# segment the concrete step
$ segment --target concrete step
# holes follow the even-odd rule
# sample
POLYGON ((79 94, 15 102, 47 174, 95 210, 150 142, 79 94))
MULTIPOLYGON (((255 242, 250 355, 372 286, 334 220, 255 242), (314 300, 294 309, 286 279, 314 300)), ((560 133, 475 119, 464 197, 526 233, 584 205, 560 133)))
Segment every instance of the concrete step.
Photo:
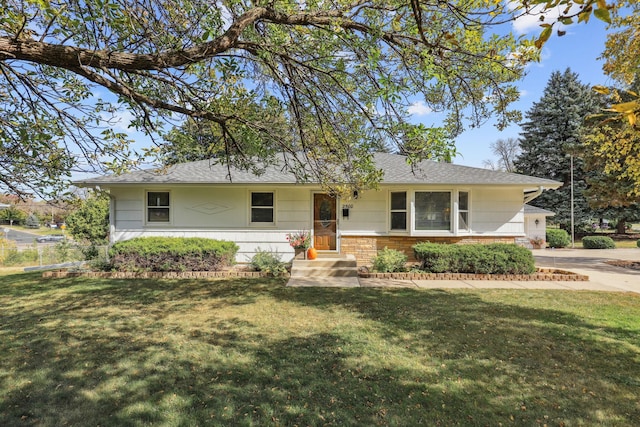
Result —
POLYGON ((291 274, 292 277, 357 277, 357 263, 353 255, 328 257, 326 255, 315 260, 305 260, 297 258, 293 260, 291 274))
POLYGON ((301 267, 326 268, 346 268, 350 267, 355 268, 357 265, 355 259, 351 260, 343 259, 327 259, 305 260, 294 259, 294 265, 301 267))
POLYGON ((303 268, 297 267, 299 268, 292 268, 291 275, 293 277, 357 277, 358 275, 356 268, 303 268))

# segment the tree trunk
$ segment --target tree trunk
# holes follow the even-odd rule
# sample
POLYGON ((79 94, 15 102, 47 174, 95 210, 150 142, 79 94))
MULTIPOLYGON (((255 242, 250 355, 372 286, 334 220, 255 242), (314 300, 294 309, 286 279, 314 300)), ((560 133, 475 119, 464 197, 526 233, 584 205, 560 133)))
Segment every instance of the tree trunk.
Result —
POLYGON ((626 232, 626 219, 624 218, 618 220, 616 228, 616 233, 619 234, 625 234, 626 232))

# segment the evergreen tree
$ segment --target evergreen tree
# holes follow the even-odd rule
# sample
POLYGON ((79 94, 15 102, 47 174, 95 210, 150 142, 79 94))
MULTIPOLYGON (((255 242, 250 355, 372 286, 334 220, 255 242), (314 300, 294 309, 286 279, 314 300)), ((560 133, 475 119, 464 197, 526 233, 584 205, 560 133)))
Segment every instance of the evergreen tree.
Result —
POLYGON ((40 227, 40 223, 39 219, 36 215, 32 213, 26 218, 25 222, 25 226, 29 228, 38 228, 40 227))
POLYGON ((579 81, 577 74, 568 69, 563 73, 557 71, 553 72, 547 84, 542 97, 525 115, 526 121, 522 124, 521 143, 521 153, 515 162, 515 166, 518 171, 525 174, 559 181, 564 184, 556 190, 546 191, 530 204, 556 212, 554 219, 566 230, 571 226, 571 160, 573 156, 574 216, 576 228, 589 226, 598 214, 590 208, 584 193, 587 188, 583 162, 580 158, 576 156, 582 144, 580 138, 586 117, 599 111, 601 107, 601 99, 590 88, 579 81))

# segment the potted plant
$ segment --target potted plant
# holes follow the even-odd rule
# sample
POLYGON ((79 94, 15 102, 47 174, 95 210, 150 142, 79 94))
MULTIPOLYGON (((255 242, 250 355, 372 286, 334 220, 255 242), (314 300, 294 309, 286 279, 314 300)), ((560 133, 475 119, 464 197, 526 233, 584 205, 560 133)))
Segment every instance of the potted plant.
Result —
POLYGON ((296 258, 301 252, 306 260, 306 255, 307 249, 311 248, 311 236, 309 231, 304 230, 296 232, 286 234, 286 238, 290 245, 290 246, 294 248, 296 258))
POLYGON ((533 249, 539 249, 544 248, 545 242, 545 241, 542 237, 538 236, 535 237, 531 239, 530 240, 531 245, 532 243, 533 249))

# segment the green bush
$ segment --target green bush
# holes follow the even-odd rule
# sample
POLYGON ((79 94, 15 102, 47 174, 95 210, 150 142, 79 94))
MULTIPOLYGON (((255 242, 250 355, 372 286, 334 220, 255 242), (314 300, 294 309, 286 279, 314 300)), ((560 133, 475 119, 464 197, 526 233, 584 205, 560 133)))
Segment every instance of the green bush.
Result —
POLYGON ((385 247, 383 250, 379 251, 377 255, 372 259, 373 263, 373 269, 378 272, 400 272, 405 270, 405 265, 408 258, 403 252, 385 247))
POLYGON ((588 249, 613 249, 616 247, 614 241, 610 237, 604 236, 587 236, 582 239, 582 244, 583 248, 588 249))
POLYGON ((421 269, 428 272, 439 273, 447 272, 458 273, 499 274, 531 274, 535 272, 535 262, 532 254, 528 249, 511 244, 467 245, 438 244, 425 242, 413 246, 415 257, 421 261, 421 269))
POLYGON ((546 229, 546 238, 547 246, 553 248, 563 248, 569 245, 571 241, 569 235, 566 230, 558 229, 546 229))
POLYGON ((26 219, 25 221, 25 225, 27 228, 31 228, 38 229, 40 226, 40 222, 38 217, 34 214, 30 214, 26 219))
POLYGON ((232 242, 203 238, 155 237, 140 237, 114 244, 109 251, 112 269, 123 271, 216 271, 233 264, 239 247, 232 242))
POLYGON ((636 243, 637 247, 639 247, 640 249, 640 238, 636 243))
POLYGON ((15 249, 10 249, 5 252, 5 256, 3 261, 3 265, 7 266, 35 265, 39 260, 39 254, 37 249, 27 249, 20 251, 14 248, 15 249))
POLYGON ((277 277, 287 272, 286 265, 285 263, 281 262, 281 255, 279 254, 257 248, 256 254, 252 257, 251 262, 252 267, 257 270, 271 275, 277 277))

